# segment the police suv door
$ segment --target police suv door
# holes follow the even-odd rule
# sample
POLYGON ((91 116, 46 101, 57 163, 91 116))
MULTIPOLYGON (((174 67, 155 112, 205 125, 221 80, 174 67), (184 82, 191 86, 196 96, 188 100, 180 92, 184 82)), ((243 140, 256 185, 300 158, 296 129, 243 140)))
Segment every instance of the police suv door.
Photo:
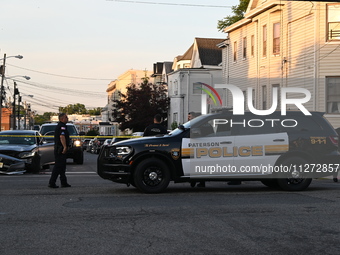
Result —
POLYGON ((271 173, 276 162, 280 156, 288 151, 289 147, 289 142, 287 132, 279 132, 279 120, 270 119, 264 116, 257 116, 253 118, 242 116, 234 116, 234 122, 233 129, 237 130, 237 135, 235 135, 234 148, 236 151, 234 159, 234 164, 237 169, 237 175, 243 176, 252 175, 267 175, 271 173))
POLYGON ((232 170, 234 162, 233 158, 234 136, 231 135, 230 125, 229 121, 225 119, 217 121, 207 116, 206 120, 204 122, 190 128, 190 137, 182 139, 182 163, 184 176, 194 178, 201 179, 199 178, 205 179, 224 178, 222 177, 233 175, 232 170))

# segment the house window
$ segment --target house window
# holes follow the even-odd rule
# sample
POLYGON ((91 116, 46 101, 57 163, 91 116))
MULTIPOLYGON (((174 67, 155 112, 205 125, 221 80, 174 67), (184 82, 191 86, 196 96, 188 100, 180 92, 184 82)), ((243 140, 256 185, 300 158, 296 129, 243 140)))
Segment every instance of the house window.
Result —
POLYGON ((178 81, 176 80, 175 79, 173 89, 173 93, 174 95, 178 95, 178 81))
MULTIPOLYGON (((280 90, 280 84, 272 84, 272 90, 273 92, 273 88, 277 88, 277 110, 281 109, 281 105, 280 90)), ((273 97, 272 100, 273 102, 273 97)))
POLYGON ((273 24, 273 54, 276 55, 280 54, 280 23, 277 23, 273 24))
POLYGON ((247 39, 245 36, 243 39, 243 59, 246 59, 247 57, 247 39))
POLYGON ((262 30, 263 30, 262 36, 263 38, 263 45, 262 52, 262 56, 265 57, 267 56, 267 27, 268 26, 264 25, 262 30))
POLYGON ((233 50, 233 61, 236 62, 237 60, 237 43, 235 40, 233 50))
POLYGON ((244 109, 248 110, 247 105, 247 95, 246 90, 243 91, 244 101, 244 109))
POLYGON ((199 94, 202 94, 202 84, 200 83, 193 83, 193 94, 197 94, 195 95, 199 94))
POLYGON ((251 57, 254 57, 254 47, 255 47, 254 43, 255 43, 254 39, 254 35, 252 35, 251 38, 251 57))
POLYGON ((327 26, 328 36, 328 40, 340 40, 340 4, 328 4, 327 7, 327 26))
POLYGON ((267 86, 265 85, 263 86, 262 87, 262 108, 263 110, 267 109, 267 86))
POLYGON ((178 113, 176 112, 174 113, 173 114, 173 122, 179 123, 178 122, 178 113))
POLYGON ((336 77, 326 77, 327 99, 327 113, 340 113, 340 76, 336 77))

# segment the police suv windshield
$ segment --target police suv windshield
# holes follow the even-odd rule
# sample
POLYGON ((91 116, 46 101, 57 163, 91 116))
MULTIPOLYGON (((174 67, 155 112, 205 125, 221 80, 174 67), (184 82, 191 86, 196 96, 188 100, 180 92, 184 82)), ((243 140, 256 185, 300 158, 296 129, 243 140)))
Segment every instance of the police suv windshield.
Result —
MULTIPOLYGON (((190 127, 192 126, 199 122, 202 118, 206 118, 207 115, 203 115, 199 116, 183 124, 183 125, 185 130, 192 128, 190 127)), ((170 132, 169 135, 177 135, 183 132, 183 129, 176 128, 176 129, 170 132)))

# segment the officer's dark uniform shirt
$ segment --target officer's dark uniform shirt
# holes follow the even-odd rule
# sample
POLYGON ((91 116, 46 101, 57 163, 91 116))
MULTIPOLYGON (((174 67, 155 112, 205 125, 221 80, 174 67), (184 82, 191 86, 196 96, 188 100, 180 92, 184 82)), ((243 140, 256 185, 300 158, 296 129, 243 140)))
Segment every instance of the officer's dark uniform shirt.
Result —
POLYGON ((55 131, 54 138, 55 145, 59 147, 63 145, 62 144, 60 139, 60 135, 64 135, 66 139, 66 142, 67 146, 68 146, 70 142, 69 133, 67 129, 67 128, 66 124, 62 122, 58 122, 58 126, 57 124, 55 131))
POLYGON ((158 123, 156 123, 149 125, 144 131, 143 137, 144 136, 154 136, 158 134, 167 134, 167 129, 162 125, 158 123))

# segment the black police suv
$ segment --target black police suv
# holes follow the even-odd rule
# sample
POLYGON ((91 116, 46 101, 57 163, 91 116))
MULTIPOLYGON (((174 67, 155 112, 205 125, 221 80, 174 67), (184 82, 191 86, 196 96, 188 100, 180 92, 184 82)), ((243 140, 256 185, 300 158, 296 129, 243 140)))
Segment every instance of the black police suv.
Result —
MULTIPOLYGON (((82 141, 77 130, 77 129, 74 124, 70 123, 67 123, 66 125, 69 132, 70 137, 70 141, 69 148, 67 152, 67 158, 72 158, 75 164, 83 164, 84 158, 82 143, 82 141)), ((54 142, 54 134, 57 123, 46 123, 41 125, 40 132, 44 137, 45 135, 45 139, 50 142, 54 142)))
POLYGON ((97 172, 102 178, 117 182, 130 184, 147 193, 155 193, 165 191, 170 181, 179 182, 187 182, 245 180, 261 181, 266 186, 279 188, 289 191, 298 191, 306 189, 310 184, 313 178, 331 176, 339 172, 340 156, 338 149, 338 136, 334 129, 323 116, 322 112, 312 112, 310 116, 298 111, 289 111, 283 117, 279 111, 267 116, 258 116, 248 112, 243 115, 233 115, 231 111, 222 111, 220 112, 200 116, 180 126, 168 135, 125 140, 105 147, 100 152, 97 164, 97 172))

